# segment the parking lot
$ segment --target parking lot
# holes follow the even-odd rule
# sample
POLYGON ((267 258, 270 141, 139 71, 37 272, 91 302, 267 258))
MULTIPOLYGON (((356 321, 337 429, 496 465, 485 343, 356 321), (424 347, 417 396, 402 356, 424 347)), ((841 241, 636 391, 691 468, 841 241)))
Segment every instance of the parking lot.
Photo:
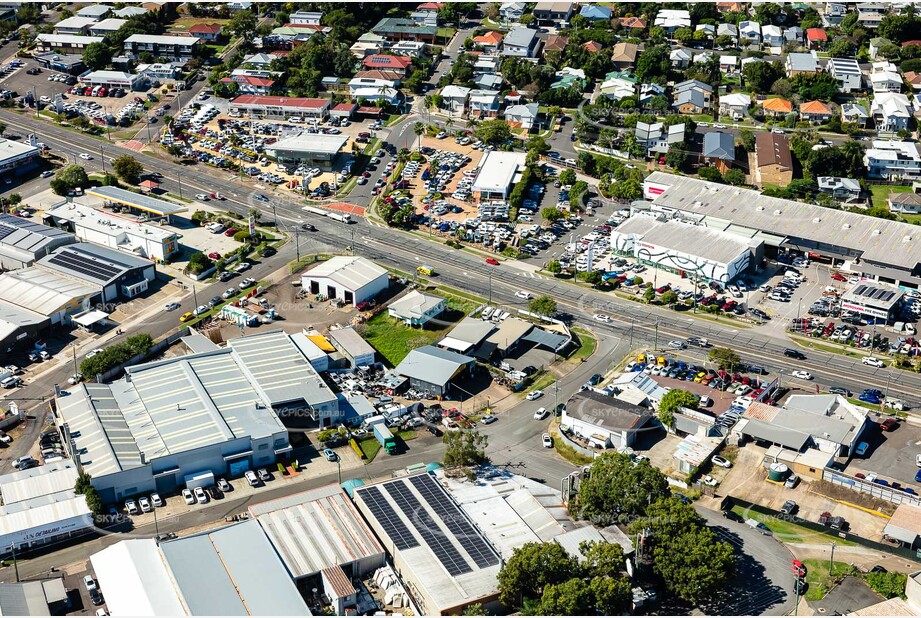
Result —
MULTIPOLYGON (((865 441, 871 446, 864 457, 854 456, 846 470, 849 474, 862 473, 866 475, 876 473, 880 479, 899 482, 904 487, 909 486, 921 494, 921 484, 914 479, 919 470, 916 457, 921 453, 921 427, 908 423, 900 423, 896 429, 888 432, 882 431, 877 423, 873 423, 859 441, 865 441)), ((883 416, 876 419, 880 421, 888 417, 883 416)))

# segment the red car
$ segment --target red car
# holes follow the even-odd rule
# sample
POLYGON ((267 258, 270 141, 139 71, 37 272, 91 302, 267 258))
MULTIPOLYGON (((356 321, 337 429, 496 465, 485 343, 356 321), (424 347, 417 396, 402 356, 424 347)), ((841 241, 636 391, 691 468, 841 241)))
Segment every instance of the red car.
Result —
POLYGON ((486 263, 495 266, 499 265, 499 261, 494 258, 490 257, 485 259, 486 263))
POLYGON ((897 419, 893 418, 886 418, 880 425, 881 430, 888 432, 894 430, 898 427, 898 423, 897 419))
POLYGON ((831 278, 834 280, 843 282, 848 280, 845 276, 840 273, 836 272, 835 272, 831 274, 831 278))
POLYGON ((662 294, 669 290, 670 286, 667 284, 660 287, 655 290, 657 294, 662 294))
POLYGON ((221 257, 219 253, 217 252, 211 252, 207 255, 210 259, 217 260, 221 257))
POLYGON ((225 236, 230 237, 237 233, 239 230, 236 228, 228 228, 224 233, 225 236))

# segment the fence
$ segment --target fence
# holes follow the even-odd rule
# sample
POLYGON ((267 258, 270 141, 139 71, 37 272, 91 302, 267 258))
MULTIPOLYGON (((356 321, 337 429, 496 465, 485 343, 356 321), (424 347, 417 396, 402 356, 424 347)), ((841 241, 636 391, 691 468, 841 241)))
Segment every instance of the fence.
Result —
POLYGON ((828 535, 836 535, 840 538, 877 551, 893 554, 912 560, 921 560, 921 550, 916 551, 899 545, 892 545, 865 538, 847 531, 835 531, 825 525, 800 518, 793 515, 787 515, 761 505, 752 503, 740 498, 732 496, 725 496, 720 508, 725 511, 735 506, 741 507, 763 515, 769 516, 775 519, 788 522, 810 530, 828 535))
POLYGON ((846 487, 860 493, 868 494, 872 497, 898 505, 904 503, 917 507, 921 507, 921 496, 910 494, 892 487, 857 478, 830 468, 823 469, 822 480, 827 481, 835 485, 846 487))

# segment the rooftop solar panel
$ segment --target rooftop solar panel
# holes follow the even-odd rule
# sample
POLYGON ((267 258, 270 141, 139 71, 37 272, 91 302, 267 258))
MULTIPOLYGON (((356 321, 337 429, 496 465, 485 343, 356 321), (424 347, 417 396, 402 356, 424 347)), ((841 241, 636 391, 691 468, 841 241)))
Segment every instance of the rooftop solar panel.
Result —
POLYGON ((443 533, 404 482, 399 481, 390 483, 385 486, 388 492, 407 517, 414 523, 417 531, 423 538, 430 549, 443 565, 449 574, 455 576, 474 571, 451 542, 443 533))
POLYGON ((16 229, 14 227, 2 224, 0 224, 0 241, 1 241, 8 236, 13 233, 16 229))
POLYGON ((853 292, 857 295, 863 295, 865 290, 867 289, 867 285, 859 285, 853 292))
POLYGON ((438 484, 429 475, 419 475, 409 478, 412 483, 427 502, 431 505, 433 510, 454 534, 460 544, 480 568, 485 568, 499 563, 499 557, 473 526, 465 517, 458 507, 438 484))
POLYGON ((393 511, 391 506, 384 498, 377 487, 369 487, 361 490, 361 495, 373 515, 384 529, 385 533, 391 538, 397 549, 404 550, 419 546, 419 542, 411 533, 402 520, 393 511))
POLYGON ((102 282, 108 281, 120 272, 119 268, 107 264, 94 261, 69 251, 64 251, 54 255, 49 259, 49 263, 68 268, 102 282))

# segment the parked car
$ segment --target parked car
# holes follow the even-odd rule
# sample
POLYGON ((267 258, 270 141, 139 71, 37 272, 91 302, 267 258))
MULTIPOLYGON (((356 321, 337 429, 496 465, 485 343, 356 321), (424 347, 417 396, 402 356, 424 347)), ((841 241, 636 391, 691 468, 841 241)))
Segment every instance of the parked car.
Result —
POLYGON ((196 487, 193 489, 193 493, 198 503, 203 504, 209 502, 209 497, 202 487, 196 487))
POLYGON ((711 459, 711 462, 715 465, 725 468, 732 468, 732 463, 728 460, 718 455, 714 455, 711 459))
POLYGON ((331 449, 327 448, 322 451, 323 455, 327 461, 333 462, 337 461, 338 455, 331 449))
POLYGON ((125 501, 125 508, 126 512, 130 515, 136 515, 140 513, 140 511, 135 500, 131 499, 125 501))
POLYGON ((781 507, 780 512, 786 515, 790 515, 794 514, 797 509, 797 505, 795 501, 791 500, 786 500, 781 507))
POLYGON ((487 425, 495 422, 499 419, 497 417, 491 414, 488 414, 483 417, 482 416, 481 422, 482 424, 487 425))
POLYGON ((533 401, 538 399, 542 397, 544 393, 540 390, 536 390, 528 393, 526 397, 527 401, 533 401))
MULTIPOLYGON (((544 433, 541 437, 542 444, 544 448, 553 448, 553 439, 548 433, 544 433)), ((918 473, 921 474, 921 472, 918 473)))
POLYGON ((534 414, 534 420, 544 420, 549 415, 549 411, 546 408, 542 407, 536 410, 534 414))
POLYGON ((271 477, 268 471, 264 468, 257 469, 257 474, 260 480, 267 482, 271 480, 271 477))
POLYGON ((232 486, 230 484, 225 478, 222 477, 217 480, 217 487, 223 492, 228 492, 232 490, 232 486))
POLYGON ((254 487, 259 484, 259 480, 255 472, 251 471, 252 470, 247 470, 244 474, 245 478, 250 485, 254 487))
POLYGON ((164 502, 157 492, 150 495, 150 501, 153 507, 159 508, 164 506, 164 502))
POLYGON ((898 426, 898 420, 890 417, 884 420, 880 425, 880 430, 888 432, 895 430, 898 426))
POLYGON ((860 442, 855 450, 855 455, 860 456, 864 456, 869 448, 869 444, 866 442, 860 442))

